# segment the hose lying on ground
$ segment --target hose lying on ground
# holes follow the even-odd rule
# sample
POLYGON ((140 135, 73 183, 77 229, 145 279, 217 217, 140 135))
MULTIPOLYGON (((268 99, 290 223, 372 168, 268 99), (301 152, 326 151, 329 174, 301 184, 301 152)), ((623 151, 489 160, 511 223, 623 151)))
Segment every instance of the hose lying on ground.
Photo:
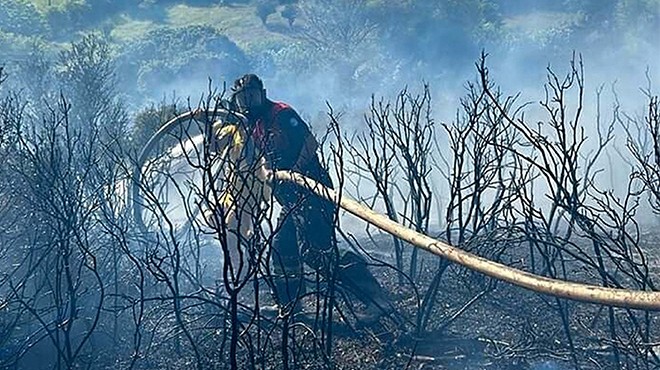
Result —
POLYGON ((287 171, 277 171, 272 174, 275 179, 292 182, 313 191, 317 194, 337 203, 341 208, 371 224, 420 248, 468 268, 496 279, 504 281, 536 292, 573 300, 621 307, 651 310, 660 310, 660 292, 609 288, 548 278, 530 273, 483 258, 412 230, 365 206, 345 196, 339 197, 338 193, 325 187, 321 184, 298 173, 287 171))

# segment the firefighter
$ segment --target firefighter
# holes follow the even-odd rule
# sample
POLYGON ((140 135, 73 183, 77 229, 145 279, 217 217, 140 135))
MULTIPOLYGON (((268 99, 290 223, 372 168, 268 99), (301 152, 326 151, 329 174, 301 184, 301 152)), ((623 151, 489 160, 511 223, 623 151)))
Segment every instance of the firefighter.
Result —
MULTIPOLYGON (((271 261, 273 272, 275 296, 280 310, 298 310, 299 301, 305 290, 303 275, 303 262, 326 278, 335 276, 340 288, 348 290, 364 303, 366 308, 357 315, 360 320, 367 323, 377 322, 380 316, 394 312, 386 293, 368 269, 364 258, 350 251, 337 252, 334 224, 336 204, 292 183, 276 181, 273 185, 273 194, 282 209, 278 219, 277 230, 273 240, 271 261), (334 266, 339 267, 333 275, 334 266)), ((231 100, 235 107, 248 118, 252 138, 260 148, 272 170, 291 170, 303 174, 331 189, 333 184, 327 171, 322 165, 317 155, 318 144, 309 127, 288 104, 268 100, 261 78, 253 74, 246 74, 234 82, 231 100)))

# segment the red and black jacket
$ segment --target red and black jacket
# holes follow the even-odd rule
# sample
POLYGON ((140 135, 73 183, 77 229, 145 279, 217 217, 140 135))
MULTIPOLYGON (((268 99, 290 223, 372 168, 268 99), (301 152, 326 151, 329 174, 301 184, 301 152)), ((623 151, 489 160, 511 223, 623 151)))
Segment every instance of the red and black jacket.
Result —
POLYGON ((273 169, 280 170, 291 170, 302 171, 314 161, 318 162, 315 151, 317 144, 308 126, 292 108, 285 103, 268 101, 265 111, 255 122, 252 137, 263 152, 273 169))

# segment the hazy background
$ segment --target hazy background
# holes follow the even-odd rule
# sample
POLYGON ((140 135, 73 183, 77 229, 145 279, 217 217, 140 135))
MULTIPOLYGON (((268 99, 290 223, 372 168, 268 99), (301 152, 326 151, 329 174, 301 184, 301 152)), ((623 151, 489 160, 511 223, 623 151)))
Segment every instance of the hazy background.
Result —
MULTIPOLYGON (((543 120, 538 102, 543 99, 548 66, 561 76, 568 72, 574 53, 585 62, 585 101, 583 123, 588 136, 595 135, 596 93, 600 88, 601 121, 612 121, 612 108, 618 100, 622 112, 642 117, 647 102, 641 88, 654 90, 660 74, 660 41, 660 0, 472 0, 464 1, 316 0, 166 1, 162 0, 126 1, 92 0, 0 0, 0 63, 5 63, 8 87, 18 87, 36 106, 52 98, 52 92, 61 89, 76 97, 76 80, 85 81, 70 59, 85 36, 99 40, 106 48, 90 52, 95 66, 105 74, 114 94, 107 98, 123 107, 139 147, 161 121, 144 119, 146 113, 162 110, 162 105, 176 103, 178 112, 195 105, 212 89, 217 93, 243 73, 256 72, 263 78, 271 99, 289 102, 309 121, 317 135, 325 133, 327 104, 343 114, 342 127, 348 133, 360 130, 371 96, 392 100, 403 87, 417 93, 428 82, 433 100, 431 105, 440 144, 445 138, 439 125, 454 120, 467 83, 476 77, 475 63, 485 50, 492 81, 500 86, 504 95, 520 94, 518 103, 531 103, 526 109, 527 118, 543 120)), ((622 188, 628 178, 608 172, 601 175, 606 187, 622 188)), ((616 151, 609 152, 607 167, 629 167, 616 151)), ((621 126, 617 126, 617 147, 624 150, 625 140, 621 126)))
POLYGON ((0 60, 7 65, 13 82, 26 84, 33 90, 36 77, 35 68, 24 68, 37 57, 53 61, 85 34, 95 33, 109 44, 108 57, 116 70, 117 90, 134 114, 148 104, 175 97, 196 99, 207 90, 209 77, 218 87, 246 72, 256 72, 262 76, 272 97, 288 101, 310 118, 325 110, 325 102, 352 111, 363 109, 371 94, 388 97, 405 86, 418 87, 423 80, 431 84, 439 120, 452 119, 456 97, 463 95, 463 83, 474 76, 474 63, 483 49, 490 54, 489 62, 495 79, 508 93, 541 90, 547 65, 552 65, 561 73, 567 66, 574 51, 583 55, 589 92, 601 84, 617 83, 621 100, 634 102, 637 87, 646 86, 645 73, 647 68, 652 79, 658 79, 658 41, 660 2, 652 0, 513 1, 507 0, 434 1, 344 0, 172 1, 46 0, 0 0, 0 60))
MULTIPOLYGON (((448 148, 444 124, 461 126, 460 99, 466 95, 468 83, 476 78, 475 64, 485 51, 491 80, 504 96, 519 94, 516 105, 525 105, 525 124, 550 123, 539 103, 545 98, 546 67, 565 77, 572 60, 584 63, 585 98, 581 125, 590 141, 578 152, 582 159, 597 147, 598 119, 604 127, 615 121, 613 145, 608 145, 596 166, 601 170, 580 207, 600 200, 613 201, 608 189, 624 195, 633 166, 627 146, 626 124, 633 122, 636 145, 649 144, 650 127, 642 127, 649 100, 646 94, 657 95, 660 72, 660 0, 236 0, 0 0, 0 257, 0 368, 107 368, 190 368, 192 363, 221 363, 228 357, 218 352, 219 331, 197 319, 188 327, 197 331, 203 362, 173 333, 186 326, 173 318, 182 311, 169 305, 182 296, 169 288, 187 279, 182 290, 210 302, 221 281, 218 242, 199 243, 199 229, 191 229, 187 239, 173 234, 156 241, 142 239, 126 207, 126 178, 132 176, 135 156, 159 126, 175 114, 197 106, 203 95, 218 94, 238 76, 251 72, 261 75, 271 98, 293 104, 321 138, 326 129, 328 105, 342 114, 340 127, 347 136, 361 131, 372 96, 391 102, 404 87, 417 95, 428 82, 437 147, 425 154, 433 158, 458 156, 448 148), (150 271, 161 258, 183 255, 190 276, 179 275, 179 262, 165 263, 165 274, 150 271), (63 278, 68 265, 80 271, 74 280, 63 278), (65 353, 70 344, 79 345, 81 352, 65 353)), ((476 320, 462 322, 463 333, 490 326, 493 338, 511 343, 514 349, 524 348, 530 319, 548 326, 533 346, 549 352, 559 349, 585 361, 583 348, 614 346, 615 363, 632 368, 657 365, 658 357, 647 349, 657 343, 656 316, 626 311, 631 321, 615 321, 611 308, 607 331, 583 333, 582 345, 568 349, 564 334, 578 333, 585 318, 606 320, 599 306, 572 316, 574 304, 537 295, 534 304, 507 295, 485 299, 472 313, 476 320), (639 350, 624 357, 635 363, 619 361, 618 351, 639 350)), ((603 233, 588 236, 613 250, 607 279, 604 267, 586 263, 564 278, 612 286, 609 279, 623 271, 635 281, 620 285, 640 289, 655 289, 650 280, 658 274, 657 235, 640 235, 634 221, 659 225, 651 212, 634 212, 634 203, 587 214, 603 233), (608 226, 625 211, 637 219, 608 226), (620 265, 620 251, 639 250, 625 257, 626 266, 620 265), (632 229, 629 239, 617 237, 632 229), (647 260, 641 247, 652 252, 647 260)), ((551 243, 532 245, 491 232, 488 225, 473 231, 468 224, 458 225, 477 241, 460 245, 481 255, 493 256, 502 248, 513 253, 500 261, 537 273, 560 277, 555 253, 571 246, 588 257, 592 249, 555 237, 567 218, 557 216, 546 231, 551 243), (531 253, 545 253, 548 270, 529 262, 531 253)), ((435 256, 419 272, 419 287, 429 286, 430 316, 438 292, 434 327, 439 328, 463 300, 447 295, 463 291, 468 298, 491 282, 474 275, 474 286, 464 284, 462 268, 437 266, 435 256)), ((432 190, 432 211, 425 210, 430 226, 417 228, 430 234, 446 226, 448 235, 461 219, 443 216, 464 208, 448 205, 447 189, 456 178, 470 182, 470 163, 459 173, 435 166, 428 177, 432 190)), ((637 169, 652 169, 645 187, 637 183, 630 198, 648 208, 647 193, 657 190, 658 172, 651 145, 639 149, 647 163, 637 163, 637 169)), ((412 225, 404 165, 395 164, 401 192, 393 196, 398 215, 412 225)), ((547 181, 542 178, 532 185, 536 203, 521 210, 529 215, 546 199, 547 181)), ((476 199, 473 187, 465 186, 462 206, 468 207, 473 198, 487 206, 497 189, 476 199)), ((520 220, 501 209, 496 215, 511 230, 517 230, 520 220)), ((465 158, 482 155, 471 144, 479 139, 477 132, 469 132, 465 158)), ((394 291, 407 290, 391 274, 378 277, 394 291)), ((364 224, 342 222, 343 231, 363 232, 364 224)), ((366 179, 359 185, 360 196, 374 196, 366 179)), ((574 89, 567 101, 569 114, 577 108, 574 89)), ((201 319, 197 301, 184 312, 201 319)), ((527 368, 554 368, 542 359, 527 368)), ((203 305, 217 319, 219 306, 203 305)), ((514 148, 531 151, 529 143, 518 143, 514 148)), ((659 192, 655 193, 655 211, 660 212, 659 192)), ((389 240, 378 246, 381 253, 389 247, 389 240)), ((495 166, 507 172, 517 165, 495 166)), ((539 211, 533 222, 547 216, 539 211)), ((514 183, 506 178, 501 187, 514 183)))

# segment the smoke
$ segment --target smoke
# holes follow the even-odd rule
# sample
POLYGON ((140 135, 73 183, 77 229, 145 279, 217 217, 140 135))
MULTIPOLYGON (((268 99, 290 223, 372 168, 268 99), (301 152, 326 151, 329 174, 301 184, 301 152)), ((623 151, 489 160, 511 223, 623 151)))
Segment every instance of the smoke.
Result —
MULTIPOLYGON (((135 82, 125 85, 124 93, 132 99, 134 111, 165 96, 189 97, 192 106, 209 90, 209 78, 219 91, 242 73, 255 72, 262 75, 270 98, 290 103, 309 123, 318 137, 326 131, 328 104, 337 112, 342 112, 342 130, 349 133, 361 130, 371 96, 392 100, 402 88, 419 89, 424 81, 430 85, 433 101, 433 117, 436 123, 450 123, 455 119, 461 97, 466 94, 466 82, 476 78, 475 64, 483 50, 488 54, 487 63, 491 78, 507 96, 520 93, 519 103, 531 103, 526 109, 530 123, 545 118, 538 103, 545 98, 544 88, 548 66, 560 76, 566 73, 575 53, 585 64, 585 102, 582 120, 589 138, 595 138, 597 132, 595 122, 598 115, 604 125, 612 121, 614 105, 620 105, 620 112, 641 117, 646 103, 644 94, 639 88, 654 90, 660 75, 660 46, 653 38, 658 32, 658 9, 652 14, 629 19, 651 19, 645 22, 630 22, 617 18, 594 21, 610 8, 600 6, 590 14, 578 12, 578 2, 541 0, 531 1, 498 1, 498 8, 479 15, 488 21, 483 24, 473 24, 460 12, 463 8, 445 9, 422 3, 387 14, 377 14, 366 20, 357 13, 351 12, 351 23, 345 17, 334 20, 335 28, 377 25, 374 32, 351 45, 320 46, 300 37, 280 39, 264 50, 254 51, 257 41, 251 44, 242 43, 244 51, 238 50, 237 41, 216 33, 211 42, 193 42, 203 29, 172 31, 172 35, 188 35, 190 42, 174 41, 168 52, 178 51, 181 64, 164 74, 156 72, 157 62, 148 72, 138 76, 134 69, 136 61, 119 58, 123 66, 119 70, 122 81, 139 78, 140 92, 135 82), (207 47, 215 57, 203 58, 185 65, 183 56, 198 52, 207 47), (448 12, 444 18, 435 18, 437 10, 448 12), (414 20, 403 25, 402 15, 414 20), (414 37, 405 37, 410 28, 414 30, 414 37)), ((615 135, 615 150, 604 156, 603 168, 627 168, 631 167, 619 153, 625 153, 625 132, 617 125, 615 135)), ((627 181, 626 176, 610 172, 600 174, 604 186, 622 190, 627 181)), ((130 55, 151 54, 152 43, 145 42, 130 55)), ((333 7, 352 3, 346 0, 325 4, 333 7)))
POLYGON ((568 368, 566 367, 560 366, 560 364, 554 361, 545 361, 534 364, 531 365, 531 369, 536 370, 563 370, 568 368))
MULTIPOLYGON (((496 14, 489 16, 493 24, 501 24, 500 31, 488 35, 488 26, 467 24, 460 14, 449 14, 444 22, 431 22, 432 18, 422 13, 424 9, 403 10, 420 19, 413 26, 416 33, 414 38, 406 38, 393 20, 383 16, 375 20, 380 27, 377 35, 371 35, 365 41, 349 47, 319 47, 303 39, 274 43, 271 49, 252 55, 252 62, 241 71, 232 66, 233 77, 227 74, 228 69, 215 68, 212 64, 200 65, 185 76, 170 76, 160 85, 153 79, 151 96, 161 96, 176 91, 178 96, 196 97, 208 90, 208 79, 213 78, 216 85, 231 81, 243 72, 256 72, 262 76, 270 98, 290 103, 311 126, 317 136, 323 136, 327 123, 328 104, 337 112, 342 112, 341 127, 345 133, 359 132, 363 127, 363 116, 367 111, 371 96, 392 100, 401 89, 419 90, 424 82, 429 84, 433 100, 433 118, 437 124, 449 123, 455 120, 460 98, 466 94, 466 82, 476 80, 476 64, 482 51, 488 54, 487 63, 492 81, 500 87, 504 95, 519 95, 518 104, 530 103, 525 109, 527 121, 533 123, 549 119, 538 103, 545 99, 548 67, 561 78, 569 72, 572 59, 584 63, 585 98, 581 120, 588 138, 586 152, 595 150, 598 134, 597 122, 603 129, 616 119, 615 113, 643 117, 646 101, 643 89, 654 89, 660 74, 660 46, 651 39, 658 30, 658 23, 648 22, 644 27, 612 18, 599 23, 592 18, 603 17, 604 8, 587 15, 578 12, 578 3, 539 0, 501 2, 496 14), (342 51, 346 49, 355 50, 349 56, 342 51)), ((604 170, 598 177, 598 187, 624 193, 627 184, 631 158, 626 157, 626 135, 623 127, 616 123, 613 141, 597 166, 604 170)), ((444 134, 436 124, 436 133, 442 142, 444 134)), ((335 29, 344 26, 341 19, 336 21, 335 29)), ((360 18, 352 14, 353 24, 360 22, 360 18)), ((574 114, 576 107, 571 100, 569 107, 574 114)), ((367 185, 362 183, 363 191, 368 192, 367 185)), ((442 184, 435 184, 436 189, 442 189, 442 184)))

